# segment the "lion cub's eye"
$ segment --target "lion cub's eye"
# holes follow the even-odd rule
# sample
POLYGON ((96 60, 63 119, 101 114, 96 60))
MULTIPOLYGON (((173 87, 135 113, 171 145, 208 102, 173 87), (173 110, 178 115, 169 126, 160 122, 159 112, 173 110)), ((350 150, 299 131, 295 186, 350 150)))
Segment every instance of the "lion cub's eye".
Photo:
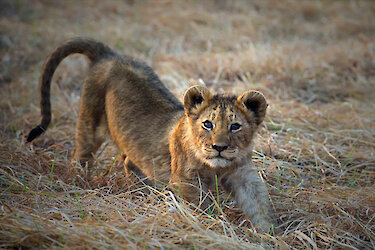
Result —
POLYGON ((232 124, 231 124, 230 128, 230 132, 235 132, 239 130, 240 130, 241 126, 240 124, 236 123, 232 124))
POLYGON ((203 122, 203 128, 208 130, 212 130, 213 129, 213 125, 212 122, 211 122, 207 120, 203 122))

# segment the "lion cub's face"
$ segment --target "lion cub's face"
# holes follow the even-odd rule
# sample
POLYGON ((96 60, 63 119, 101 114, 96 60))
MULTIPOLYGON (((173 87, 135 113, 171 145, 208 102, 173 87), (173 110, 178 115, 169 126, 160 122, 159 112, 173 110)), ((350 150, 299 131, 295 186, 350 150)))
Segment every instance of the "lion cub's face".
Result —
POLYGON ((239 97, 231 97, 219 95, 213 96, 208 89, 202 86, 194 86, 187 90, 184 99, 184 104, 186 115, 188 116, 190 133, 192 137, 196 157, 213 168, 220 168, 229 166, 235 163, 245 162, 249 159, 252 149, 252 139, 258 127, 264 118, 267 106, 264 96, 260 92, 254 91, 248 91, 244 93, 239 97))

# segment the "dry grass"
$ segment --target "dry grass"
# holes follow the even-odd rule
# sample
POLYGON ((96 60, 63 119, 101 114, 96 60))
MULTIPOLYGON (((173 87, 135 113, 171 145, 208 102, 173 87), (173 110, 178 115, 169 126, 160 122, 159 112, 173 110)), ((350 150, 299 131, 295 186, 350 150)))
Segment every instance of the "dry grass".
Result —
POLYGON ((375 247, 375 11, 375 1, 212 1, 86 1, 2 0, 0 4, 0 160, 0 247, 33 248, 192 248, 304 248, 367 249, 375 247), (239 94, 246 89, 253 88, 263 91, 270 103, 268 116, 257 140, 254 160, 267 184, 279 224, 277 231, 272 235, 256 233, 235 205, 223 194, 219 202, 222 212, 207 214, 190 207, 167 190, 157 190, 135 179, 125 179, 117 150, 109 143, 102 147, 96 161, 96 177, 86 177, 85 172, 70 165, 69 158, 74 142, 74 130, 79 103, 80 83, 88 66, 83 56, 73 56, 65 60, 56 72, 53 88, 53 121, 48 132, 32 145, 24 145, 24 136, 39 120, 38 79, 43 61, 55 45, 74 36, 88 36, 102 41, 121 53, 131 55, 150 63, 169 88, 179 97, 189 85, 188 80, 202 78, 213 91, 226 91, 239 94))

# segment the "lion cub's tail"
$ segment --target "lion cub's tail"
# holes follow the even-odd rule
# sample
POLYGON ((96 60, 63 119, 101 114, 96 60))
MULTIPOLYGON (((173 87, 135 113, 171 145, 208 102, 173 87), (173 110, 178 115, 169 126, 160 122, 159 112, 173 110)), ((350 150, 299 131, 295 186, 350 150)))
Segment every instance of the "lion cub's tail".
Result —
POLYGON ((77 38, 68 41, 63 44, 55 49, 50 55, 45 62, 40 79, 39 84, 40 84, 41 102, 40 101, 42 119, 41 123, 30 131, 27 137, 27 142, 30 142, 43 133, 47 128, 51 120, 51 114, 50 91, 51 81, 54 73, 56 69, 59 64, 63 59, 71 54, 78 53, 86 55, 90 60, 94 64, 104 57, 109 57, 114 56, 117 54, 108 47, 101 43, 94 40, 87 39, 81 38, 77 38))

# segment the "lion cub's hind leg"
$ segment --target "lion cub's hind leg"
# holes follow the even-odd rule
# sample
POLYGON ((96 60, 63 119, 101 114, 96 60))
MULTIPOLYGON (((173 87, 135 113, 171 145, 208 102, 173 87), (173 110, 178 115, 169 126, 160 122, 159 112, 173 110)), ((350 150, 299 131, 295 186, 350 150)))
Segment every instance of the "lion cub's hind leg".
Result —
POLYGON ((90 165, 93 160, 93 156, 104 141, 107 128, 105 113, 105 103, 103 91, 99 89, 93 84, 86 80, 83 86, 82 95, 76 131, 76 139, 73 160, 77 160, 82 164, 88 163, 90 165))

